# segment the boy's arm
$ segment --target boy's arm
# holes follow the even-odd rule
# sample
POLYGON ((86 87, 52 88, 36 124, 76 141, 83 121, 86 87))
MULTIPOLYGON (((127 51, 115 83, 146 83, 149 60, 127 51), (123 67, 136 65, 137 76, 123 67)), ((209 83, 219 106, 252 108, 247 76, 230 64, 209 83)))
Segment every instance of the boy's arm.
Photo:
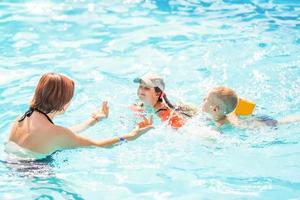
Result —
POLYGON ((233 113, 228 115, 227 116, 227 121, 233 126, 242 129, 254 129, 258 127, 265 126, 265 124, 252 117, 249 119, 239 119, 237 115, 233 113))
POLYGON ((293 115, 287 116, 283 118, 281 118, 277 120, 278 124, 287 124, 291 123, 300 122, 300 116, 299 114, 297 115, 293 115))

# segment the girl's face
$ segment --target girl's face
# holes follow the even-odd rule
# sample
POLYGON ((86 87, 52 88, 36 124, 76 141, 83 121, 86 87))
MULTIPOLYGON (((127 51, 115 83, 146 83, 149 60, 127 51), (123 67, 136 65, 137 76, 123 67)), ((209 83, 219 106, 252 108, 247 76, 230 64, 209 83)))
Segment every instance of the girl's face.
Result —
POLYGON ((150 105, 153 106, 157 103, 159 97, 158 93, 156 93, 154 88, 146 86, 142 81, 139 86, 137 91, 137 95, 141 101, 150 105))

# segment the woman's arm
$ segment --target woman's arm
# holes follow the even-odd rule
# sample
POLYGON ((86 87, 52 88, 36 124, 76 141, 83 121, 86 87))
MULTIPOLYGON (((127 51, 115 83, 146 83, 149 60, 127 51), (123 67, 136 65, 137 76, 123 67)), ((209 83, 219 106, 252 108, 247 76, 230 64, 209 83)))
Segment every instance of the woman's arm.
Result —
POLYGON ((59 149, 75 148, 82 147, 98 146, 99 147, 112 147, 119 142, 124 139, 129 141, 134 140, 151 129, 152 129, 153 118, 152 115, 149 119, 145 118, 143 122, 144 126, 143 127, 137 126, 134 130, 129 133, 124 135, 121 137, 115 137, 107 139, 95 141, 82 136, 78 135, 74 133, 70 130, 69 129, 61 128, 61 129, 60 133, 56 135, 55 144, 56 150, 59 149))
POLYGON ((71 131, 77 133, 79 133, 83 131, 92 126, 101 120, 108 117, 109 111, 108 102, 106 101, 105 100, 102 104, 102 109, 97 112, 92 114, 92 116, 87 120, 81 123, 70 128, 71 131))

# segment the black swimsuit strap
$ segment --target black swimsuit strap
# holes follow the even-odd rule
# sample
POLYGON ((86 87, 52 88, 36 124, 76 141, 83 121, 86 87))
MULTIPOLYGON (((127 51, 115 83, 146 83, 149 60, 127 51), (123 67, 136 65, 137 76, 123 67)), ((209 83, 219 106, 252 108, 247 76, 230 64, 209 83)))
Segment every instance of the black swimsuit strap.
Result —
MULTIPOLYGON (((173 109, 177 112, 179 112, 181 114, 185 115, 185 116, 190 118, 191 117, 193 116, 189 114, 182 111, 178 108, 173 109)), ((156 114, 160 112, 161 111, 165 111, 169 109, 167 108, 161 108, 156 111, 155 112, 156 114)))
POLYGON ((28 111, 24 113, 24 115, 17 121, 19 122, 23 121, 26 117, 30 117, 34 111, 36 111, 42 114, 47 118, 50 123, 54 124, 52 120, 51 120, 47 114, 40 110, 39 109, 30 107, 28 111))
POLYGON ((24 115, 17 121, 19 122, 23 121, 26 117, 30 117, 32 114, 34 110, 34 109, 30 107, 30 109, 24 113, 24 115))
POLYGON ((161 111, 165 111, 169 109, 167 108, 161 108, 156 111, 155 112, 156 114, 160 112, 161 111))
POLYGON ((189 114, 187 113, 186 113, 179 108, 177 108, 179 107, 175 108, 175 111, 179 112, 181 114, 185 115, 185 116, 190 118, 193 116, 189 114))

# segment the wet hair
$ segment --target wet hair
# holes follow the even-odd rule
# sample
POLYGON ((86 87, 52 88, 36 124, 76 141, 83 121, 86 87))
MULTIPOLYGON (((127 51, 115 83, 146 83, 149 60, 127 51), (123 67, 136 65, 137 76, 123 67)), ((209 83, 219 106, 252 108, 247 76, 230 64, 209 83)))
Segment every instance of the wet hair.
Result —
POLYGON ((58 111, 62 111, 65 105, 70 102, 74 94, 74 88, 75 86, 74 81, 63 75, 55 73, 49 73, 45 74, 41 77, 35 90, 35 92, 30 104, 30 107, 39 109, 47 114, 53 112, 58 111))
POLYGON ((175 109, 175 107, 168 99, 165 93, 163 93, 163 92, 160 88, 156 87, 154 87, 154 89, 156 93, 160 93, 160 96, 158 100, 160 102, 166 101, 165 102, 171 109, 175 109))
POLYGON ((181 114, 185 115, 187 117, 191 117, 197 113, 197 109, 192 106, 191 106, 187 104, 182 104, 174 106, 175 105, 171 103, 164 92, 159 88, 158 87, 154 87, 156 93, 160 93, 160 96, 158 100, 159 102, 163 102, 164 101, 168 106, 168 107, 177 111, 181 114))
POLYGON ((232 112, 233 112, 236 107, 238 102, 238 98, 234 90, 231 89, 223 86, 219 87, 217 87, 212 90, 211 93, 212 94, 216 96, 219 99, 225 104, 225 107, 220 109, 223 109, 225 113, 223 114, 228 114, 232 112))

